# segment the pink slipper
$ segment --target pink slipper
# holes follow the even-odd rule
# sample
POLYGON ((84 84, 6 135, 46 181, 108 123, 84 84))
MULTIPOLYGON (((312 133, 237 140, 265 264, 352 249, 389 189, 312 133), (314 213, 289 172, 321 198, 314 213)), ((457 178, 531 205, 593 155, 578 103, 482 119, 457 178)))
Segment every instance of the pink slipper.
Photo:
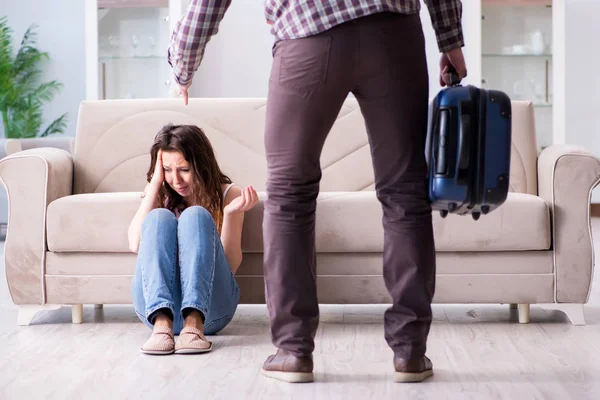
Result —
POLYGON ((141 351, 146 354, 157 355, 164 355, 173 354, 175 346, 174 337, 172 329, 165 327, 155 327, 151 336, 142 347, 141 351))
POLYGON ((180 333, 175 348, 175 354, 195 354, 208 352, 212 350, 212 343, 206 339, 202 331, 193 327, 184 327, 180 333))

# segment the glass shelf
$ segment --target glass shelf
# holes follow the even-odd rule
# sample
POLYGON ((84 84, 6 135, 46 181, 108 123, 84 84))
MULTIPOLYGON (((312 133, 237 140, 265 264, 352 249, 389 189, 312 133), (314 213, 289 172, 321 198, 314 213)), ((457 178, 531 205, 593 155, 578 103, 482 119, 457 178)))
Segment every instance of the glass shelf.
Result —
POLYGON ((106 57, 99 57, 100 62, 101 61, 110 60, 165 60, 168 58, 165 56, 128 56, 124 57, 116 56, 108 56, 106 57))
POLYGON ((532 103, 535 108, 551 108, 553 105, 550 103, 534 103, 536 102, 532 103))
POLYGON ((98 11, 98 59, 98 91, 100 99, 169 97, 171 69, 167 61, 167 49, 171 34, 169 20, 171 9, 163 6, 178 2, 183 3, 183 0, 102 0, 101 4, 109 7, 98 11))
POLYGON ((552 57, 552 54, 542 54, 520 53, 484 53, 483 52, 482 57, 517 57, 525 58, 523 57, 541 58, 545 58, 552 57))

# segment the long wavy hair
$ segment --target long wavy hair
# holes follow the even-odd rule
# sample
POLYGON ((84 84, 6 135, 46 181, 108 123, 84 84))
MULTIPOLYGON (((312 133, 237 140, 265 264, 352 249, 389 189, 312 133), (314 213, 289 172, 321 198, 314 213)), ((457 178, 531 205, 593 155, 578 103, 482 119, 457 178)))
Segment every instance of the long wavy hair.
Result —
POLYGON ((192 125, 174 125, 170 124, 163 127, 156 136, 150 151, 151 157, 150 166, 147 173, 147 182, 151 181, 155 167, 159 150, 166 152, 181 152, 186 160, 190 165, 192 176, 190 187, 190 194, 186 200, 165 182, 162 185, 157 197, 157 207, 166 208, 174 212, 181 211, 190 206, 202 206, 210 212, 220 234, 223 221, 223 205, 224 201, 222 185, 232 183, 231 179, 221 171, 216 159, 212 145, 204 133, 199 127, 192 125))

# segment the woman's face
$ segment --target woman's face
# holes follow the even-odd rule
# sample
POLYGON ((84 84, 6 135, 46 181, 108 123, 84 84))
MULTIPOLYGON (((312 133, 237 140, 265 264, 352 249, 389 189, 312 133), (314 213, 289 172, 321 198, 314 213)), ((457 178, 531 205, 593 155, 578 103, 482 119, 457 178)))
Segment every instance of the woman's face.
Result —
POLYGON ((162 151, 162 158, 165 180, 178 194, 185 198, 189 195, 189 192, 192 185, 192 171, 190 165, 186 160, 183 154, 177 151, 162 151))

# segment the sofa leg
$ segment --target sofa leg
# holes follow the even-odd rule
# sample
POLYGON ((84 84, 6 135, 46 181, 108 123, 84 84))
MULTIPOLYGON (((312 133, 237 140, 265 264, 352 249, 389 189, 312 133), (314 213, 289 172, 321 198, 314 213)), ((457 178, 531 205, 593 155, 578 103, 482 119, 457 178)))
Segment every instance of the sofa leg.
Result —
POLYGON ((518 304, 518 309, 519 323, 524 324, 526 324, 530 322, 530 304, 518 304))
POLYGON ((103 304, 95 304, 94 307, 96 309, 103 309, 103 304))
POLYGON ((552 310, 556 310, 561 311, 567 315, 573 325, 579 326, 586 325, 585 321, 584 310, 584 304, 564 303, 550 303, 548 304, 539 304, 543 309, 552 310))
POLYGON ((81 324, 83 321, 83 305, 81 304, 73 304, 72 307, 72 323, 75 324, 81 324))
POLYGON ((19 308, 17 320, 17 326, 28 326, 36 315, 40 312, 45 311, 51 311, 60 309, 63 306, 59 304, 46 304, 42 305, 20 305, 19 308))
POLYGON ((511 303, 509 306, 510 309, 518 309, 518 305, 515 303, 511 303))

